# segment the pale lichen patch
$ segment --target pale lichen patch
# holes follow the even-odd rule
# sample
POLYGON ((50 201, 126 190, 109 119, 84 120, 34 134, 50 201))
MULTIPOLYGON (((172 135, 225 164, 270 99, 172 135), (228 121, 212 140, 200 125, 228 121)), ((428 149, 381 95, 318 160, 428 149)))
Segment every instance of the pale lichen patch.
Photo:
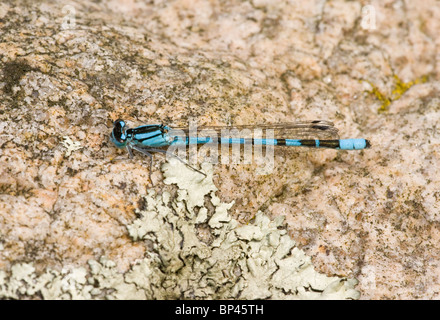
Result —
POLYGON ((73 142, 69 136, 65 136, 63 137, 64 141, 62 142, 64 147, 67 149, 65 153, 66 157, 68 157, 72 154, 71 153, 82 148, 81 144, 78 142, 73 142))
POLYGON ((164 166, 165 183, 179 186, 178 196, 174 197, 166 191, 160 195, 151 190, 146 196, 144 209, 136 211, 139 218, 126 227, 132 240, 149 242, 149 252, 125 274, 118 271, 114 262, 104 257, 98 261, 89 260, 89 272, 84 268, 66 268, 60 272, 49 269, 38 277, 32 264, 14 264, 9 275, 2 271, 0 275, 0 298, 18 298, 22 295, 32 296, 39 293, 45 299, 174 299, 182 298, 191 299, 359 299, 359 292, 355 290, 356 280, 326 276, 315 271, 310 258, 301 250, 297 248, 284 227, 282 217, 272 220, 261 212, 256 214, 252 224, 241 225, 227 213, 233 203, 223 203, 214 193, 216 189, 212 181, 212 166, 205 164, 202 169, 208 174, 205 178, 196 177, 196 173, 178 161, 172 161, 164 166), (213 241, 207 244, 197 231, 200 220, 207 221, 213 241), (214 213, 206 208, 206 196, 215 208, 214 213))

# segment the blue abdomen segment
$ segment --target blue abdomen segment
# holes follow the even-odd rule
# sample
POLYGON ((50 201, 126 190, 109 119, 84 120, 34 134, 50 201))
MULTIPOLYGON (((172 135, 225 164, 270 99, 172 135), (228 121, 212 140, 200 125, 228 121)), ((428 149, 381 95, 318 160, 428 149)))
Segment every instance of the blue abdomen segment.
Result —
POLYGON ((364 139, 340 139, 339 142, 340 146, 339 149, 344 150, 358 150, 365 149, 370 147, 370 144, 368 140, 364 139))

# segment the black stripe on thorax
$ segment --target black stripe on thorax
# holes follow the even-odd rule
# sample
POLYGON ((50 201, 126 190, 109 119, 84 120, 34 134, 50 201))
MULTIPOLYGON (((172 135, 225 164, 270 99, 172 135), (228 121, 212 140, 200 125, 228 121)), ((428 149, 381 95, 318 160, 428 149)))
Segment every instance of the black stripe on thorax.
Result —
POLYGON ((131 131, 135 134, 140 134, 149 133, 157 130, 161 130, 162 133, 162 127, 159 125, 154 125, 150 126, 143 126, 131 129, 128 130, 133 130, 131 131))

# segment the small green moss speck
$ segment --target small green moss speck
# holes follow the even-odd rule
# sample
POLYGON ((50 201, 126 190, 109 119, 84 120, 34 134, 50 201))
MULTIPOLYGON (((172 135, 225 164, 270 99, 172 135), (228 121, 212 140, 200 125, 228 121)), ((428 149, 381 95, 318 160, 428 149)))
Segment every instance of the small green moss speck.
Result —
POLYGON ((397 75, 393 75, 395 83, 395 87, 392 91, 390 98, 384 94, 372 83, 368 81, 367 82, 372 86, 372 90, 366 91, 375 95, 378 100, 382 102, 382 105, 379 107, 378 112, 381 113, 388 111, 388 108, 392 101, 396 101, 407 91, 415 84, 423 83, 427 82, 428 78, 426 75, 409 82, 403 82, 397 75))

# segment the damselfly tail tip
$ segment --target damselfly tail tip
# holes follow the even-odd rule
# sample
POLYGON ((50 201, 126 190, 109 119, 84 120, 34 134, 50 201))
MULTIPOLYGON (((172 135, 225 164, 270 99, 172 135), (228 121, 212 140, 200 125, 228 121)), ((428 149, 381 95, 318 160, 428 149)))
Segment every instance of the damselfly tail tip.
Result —
POLYGON ((371 144, 369 140, 365 140, 365 144, 366 144, 365 148, 367 149, 371 147, 371 144))

